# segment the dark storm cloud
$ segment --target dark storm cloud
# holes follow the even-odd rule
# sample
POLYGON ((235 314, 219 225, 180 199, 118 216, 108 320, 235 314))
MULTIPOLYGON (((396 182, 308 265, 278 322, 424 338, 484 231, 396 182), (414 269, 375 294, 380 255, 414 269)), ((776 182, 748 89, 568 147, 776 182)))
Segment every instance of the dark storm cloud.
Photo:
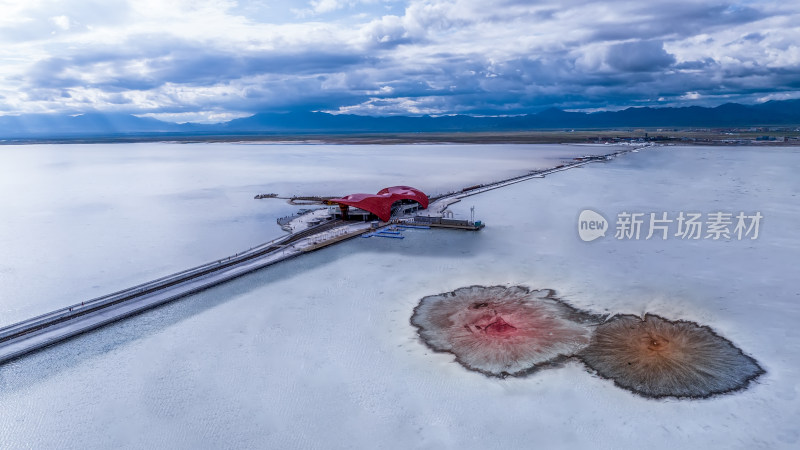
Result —
POLYGON ((655 39, 687 37, 728 27, 756 22, 771 15, 751 7, 737 6, 731 3, 681 2, 637 2, 636 7, 630 9, 627 16, 607 24, 597 24, 596 31, 591 34, 591 40, 609 41, 631 39, 655 39))
POLYGON ((638 42, 630 42, 614 45, 608 49, 607 61, 610 66, 618 70, 626 72, 634 72, 657 71, 670 66, 675 62, 675 57, 664 50, 662 41, 640 41, 638 42))
POLYGON ((702 60, 685 61, 674 66, 676 69, 683 70, 700 70, 705 69, 717 64, 715 60, 711 58, 706 58, 702 60))
POLYGON ((248 51, 209 49, 184 43, 176 43, 165 40, 161 45, 138 47, 133 50, 116 52, 105 50, 66 57, 51 58, 36 63, 28 73, 27 80, 36 87, 56 87, 93 86, 111 90, 134 90, 153 89, 168 83, 184 84, 194 86, 205 86, 242 78, 264 74, 285 74, 298 76, 343 71, 354 65, 369 66, 374 59, 367 55, 351 53, 336 53, 306 49, 293 53, 278 51, 248 51), (97 75, 98 69, 102 69, 102 74, 97 75))
POLYGON ((754 33, 750 33, 742 37, 743 40, 758 42, 762 41, 765 37, 765 35, 761 33, 755 32, 754 33))
POLYGON ((126 1, 113 21, 119 32, 107 30, 92 39, 91 26, 99 26, 91 14, 51 17, 38 10, 31 37, 56 27, 53 41, 39 47, 39 55, 17 72, 7 70, 6 80, 16 87, 0 90, 6 104, 21 95, 20 105, 46 104, 47 109, 127 108, 134 112, 181 112, 207 109, 246 112, 313 109, 375 114, 422 113, 516 114, 553 107, 587 109, 684 102, 707 104, 797 91, 799 59, 797 53, 799 8, 785 3, 745 3, 728 0, 708 2, 673 0, 595 2, 583 0, 547 1, 409 0, 404 8, 394 5, 389 14, 373 16, 378 9, 350 2, 335 10, 335 21, 328 23, 310 8, 292 22, 288 9, 280 26, 228 14, 224 3, 210 2, 203 7, 149 12, 126 1), (124 18, 148 16, 146 23, 134 20, 128 30, 124 18), (68 31, 81 39, 59 38, 68 31), (171 14, 172 19, 159 26, 159 20, 171 14))

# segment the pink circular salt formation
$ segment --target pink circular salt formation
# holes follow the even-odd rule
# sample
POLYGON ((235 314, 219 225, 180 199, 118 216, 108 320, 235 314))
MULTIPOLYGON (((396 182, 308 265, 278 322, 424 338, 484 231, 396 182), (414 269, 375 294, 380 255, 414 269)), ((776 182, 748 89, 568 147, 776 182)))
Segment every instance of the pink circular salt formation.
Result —
POLYGON ((596 322, 593 316, 578 311, 554 297, 554 291, 549 289, 531 290, 521 286, 472 286, 458 289, 452 292, 424 297, 415 309, 410 322, 418 328, 420 337, 432 350, 452 353, 458 362, 469 369, 493 376, 523 375, 543 366, 570 356, 590 343, 591 327, 596 322))

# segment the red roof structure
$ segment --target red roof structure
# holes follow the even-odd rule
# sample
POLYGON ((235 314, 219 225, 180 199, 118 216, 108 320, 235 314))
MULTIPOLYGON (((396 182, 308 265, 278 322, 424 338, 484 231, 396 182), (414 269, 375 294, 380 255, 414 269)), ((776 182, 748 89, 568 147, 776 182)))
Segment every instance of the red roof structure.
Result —
POLYGON ((346 211, 346 207, 350 206, 364 210, 374 214, 384 221, 388 221, 391 217, 391 208, 394 203, 401 200, 412 200, 418 202, 423 209, 427 208, 429 203, 427 195, 421 191, 409 186, 393 186, 381 190, 376 194, 367 194, 361 193, 353 194, 340 198, 329 199, 328 202, 332 204, 339 204, 343 211, 346 211))

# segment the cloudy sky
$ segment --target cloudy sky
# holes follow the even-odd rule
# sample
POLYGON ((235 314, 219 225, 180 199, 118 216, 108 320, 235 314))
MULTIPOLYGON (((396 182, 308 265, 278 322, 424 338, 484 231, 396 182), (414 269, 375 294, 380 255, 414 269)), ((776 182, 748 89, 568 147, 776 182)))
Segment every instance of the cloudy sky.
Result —
POLYGON ((731 101, 747 103, 800 97, 800 3, 789 1, 580 0, 536 1, 514 0, 313 0, 309 1, 159 0, 0 0, 0 115, 45 112, 76 113, 96 111, 144 114, 172 121, 221 121, 258 112, 325 111, 375 115, 404 114, 519 114, 554 107, 572 110, 618 109, 629 106, 716 105, 731 101))

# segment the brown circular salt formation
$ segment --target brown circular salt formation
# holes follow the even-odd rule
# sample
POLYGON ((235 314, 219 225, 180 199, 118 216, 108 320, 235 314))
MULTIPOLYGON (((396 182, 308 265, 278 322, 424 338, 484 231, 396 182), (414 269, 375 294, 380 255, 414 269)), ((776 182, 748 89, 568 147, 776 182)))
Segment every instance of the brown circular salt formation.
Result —
POLYGON ((597 327, 591 342, 579 355, 586 365, 595 370, 600 376, 613 380, 618 386, 644 396, 653 398, 670 397, 702 398, 741 389, 764 372, 755 360, 746 355, 729 341, 713 332, 709 327, 686 321, 670 321, 655 315, 647 314, 644 319, 630 315, 621 315, 597 327))
POLYGON ((570 356, 588 344, 591 336, 590 323, 596 323, 594 317, 576 310, 555 298, 553 289, 532 290, 519 286, 496 286, 490 287, 472 286, 458 289, 452 292, 424 297, 415 309, 410 322, 418 328, 420 337, 433 350, 455 354, 457 361, 467 368, 493 376, 521 375, 570 356))

